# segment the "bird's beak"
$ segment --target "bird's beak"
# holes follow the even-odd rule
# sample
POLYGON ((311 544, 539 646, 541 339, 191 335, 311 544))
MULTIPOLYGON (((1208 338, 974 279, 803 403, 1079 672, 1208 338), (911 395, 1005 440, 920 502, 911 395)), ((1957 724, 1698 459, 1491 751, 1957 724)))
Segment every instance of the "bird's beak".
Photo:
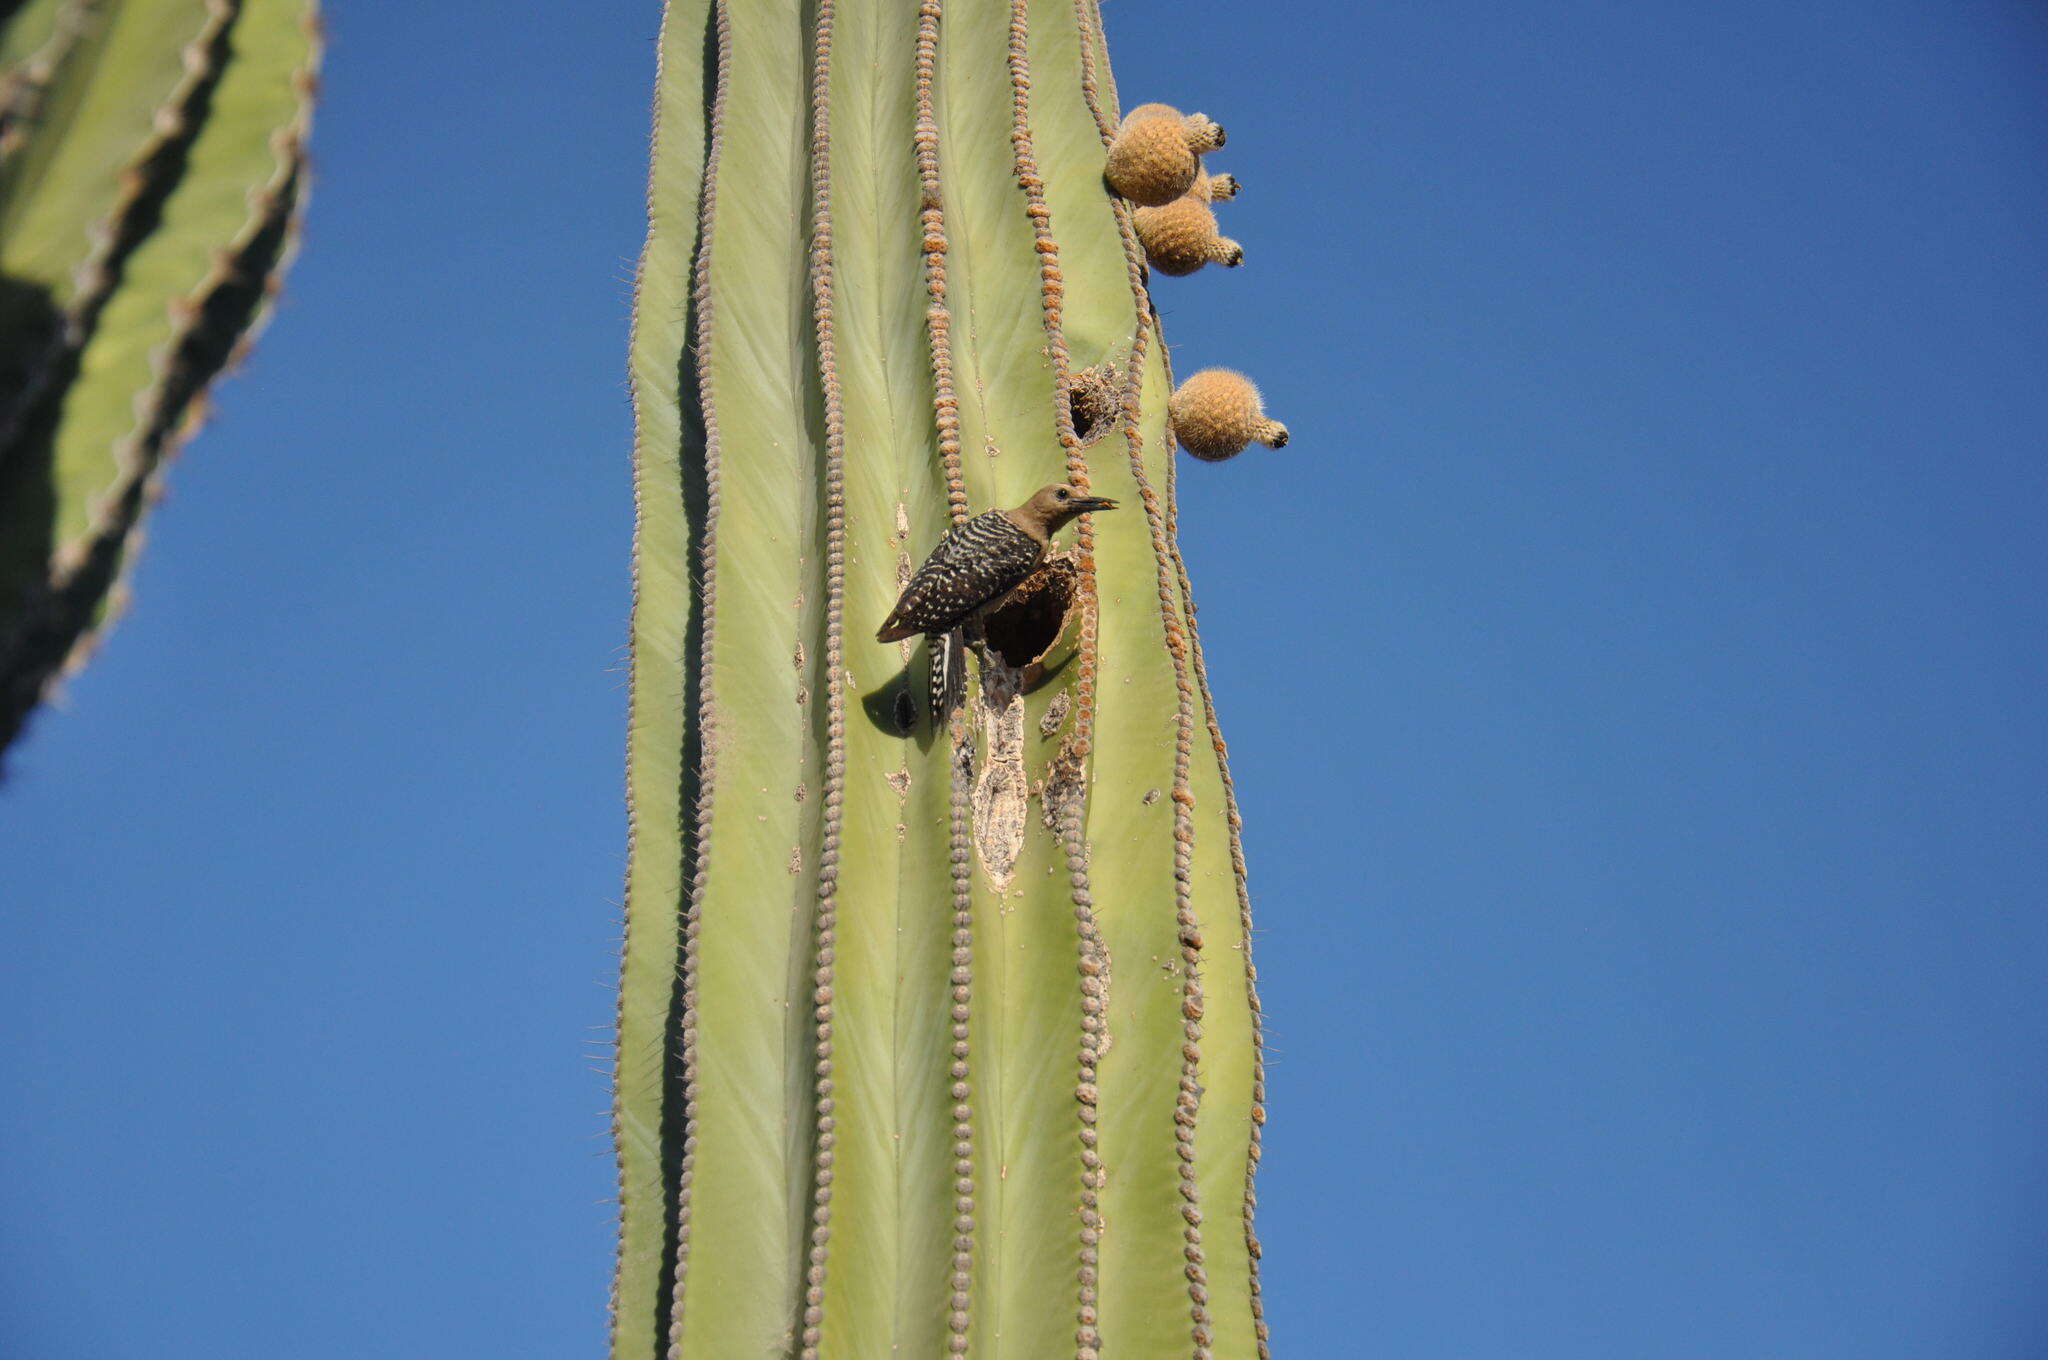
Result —
POLYGON ((1112 510, 1117 508, 1118 503, 1112 499, 1096 497, 1081 497, 1070 502, 1070 509, 1083 513, 1104 510, 1112 510))

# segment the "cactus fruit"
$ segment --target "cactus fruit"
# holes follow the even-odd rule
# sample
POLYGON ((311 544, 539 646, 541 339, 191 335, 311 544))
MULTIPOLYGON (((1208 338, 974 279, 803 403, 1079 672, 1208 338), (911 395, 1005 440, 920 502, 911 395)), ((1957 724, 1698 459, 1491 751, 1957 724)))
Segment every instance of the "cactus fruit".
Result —
POLYGON ((1190 191, 1192 196, 1205 203, 1233 200, 1239 192, 1239 183, 1234 176, 1228 174, 1212 176, 1199 170, 1196 180, 1190 191))
POLYGON ((1188 192, 1199 172, 1199 162, 1180 123, 1163 117, 1126 121, 1108 154, 1105 173, 1115 191, 1138 205, 1161 206, 1188 192))
MULTIPOLYGON (((1104 159, 1118 126, 1097 6, 1024 0, 668 0, 660 48, 649 233, 638 275, 632 360, 637 508, 628 791, 631 829, 614 1111, 620 1166, 620 1251, 612 1306, 614 1360, 972 1356, 976 1360, 1268 1356, 1250 1199, 1265 1097, 1238 819, 1177 538, 1169 372, 1129 203, 1105 191, 1104 159), (875 637, 924 553, 954 526, 1053 482, 1122 504, 1071 525, 1042 568, 982 621, 984 638, 957 668, 962 700, 935 711, 928 640, 875 637)), ((1160 119, 1181 154, 1195 174, 1185 119, 1160 119)))
POLYGON ((1240 373, 1224 369, 1207 369, 1189 376, 1175 392, 1169 405, 1174 432, 1183 448, 1196 457, 1208 461, 1221 461, 1235 456, 1254 441, 1271 448, 1285 447, 1289 437, 1285 426, 1264 416, 1260 395, 1254 384, 1240 373))
POLYGON ((1125 115, 1124 124, 1152 118, 1167 118, 1180 124, 1186 133, 1191 149, 1199 155, 1220 148, 1227 142, 1223 127, 1201 113, 1183 114, 1172 106, 1161 103, 1149 103, 1138 106, 1125 115))
POLYGON ((1235 268, 1243 262, 1244 251, 1237 242, 1220 236, 1216 217, 1205 203, 1191 192, 1163 206, 1139 208, 1134 214, 1136 229, 1152 267, 1169 276, 1185 276, 1212 262, 1235 268))
POLYGON ((305 146, 319 47, 313 0, 126 0, 119 4, 26 0, 0 17, 0 747, 60 675, 82 663, 117 608, 167 462, 202 420, 210 381, 239 358, 263 321, 296 245, 307 176, 305 146))
POLYGON ((1202 114, 1186 115, 1162 103, 1140 106, 1124 119, 1109 148, 1104 172, 1112 188, 1121 196, 1140 206, 1162 206, 1189 192, 1200 172, 1200 155, 1225 144, 1224 129, 1202 114))

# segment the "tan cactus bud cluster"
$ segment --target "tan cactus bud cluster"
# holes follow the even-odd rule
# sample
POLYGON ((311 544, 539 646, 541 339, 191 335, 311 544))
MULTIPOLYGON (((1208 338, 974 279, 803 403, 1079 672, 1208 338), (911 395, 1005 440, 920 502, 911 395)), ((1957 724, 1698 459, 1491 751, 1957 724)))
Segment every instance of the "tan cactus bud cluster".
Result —
POLYGON ((1191 455, 1209 461, 1223 461, 1241 452, 1253 441, 1274 449, 1286 446, 1289 436, 1285 426, 1264 416, 1260 394, 1252 382, 1240 373, 1224 369, 1209 369, 1193 374, 1180 385, 1170 400, 1169 413, 1178 441, 1191 455))
POLYGON ((1220 236, 1216 217, 1202 198, 1191 192, 1163 206, 1139 208, 1135 214, 1135 228, 1152 267, 1169 276, 1187 276, 1211 261, 1232 268, 1242 264, 1244 252, 1239 243, 1220 236))
MULTIPOLYGON (((1203 154, 1224 144, 1223 128, 1201 114, 1185 115, 1164 104, 1146 104, 1130 110, 1110 145, 1105 175, 1114 192, 1137 206, 1130 221, 1151 268, 1161 274, 1183 277, 1213 262, 1232 268, 1243 263, 1244 250, 1237 242, 1222 236, 1211 204, 1234 199, 1241 188, 1233 175, 1208 175, 1200 160, 1203 154)), ((1232 458, 1254 442, 1276 449, 1288 444, 1287 427, 1265 416, 1259 391, 1244 375, 1227 369, 1206 369, 1191 376, 1172 394, 1168 414, 1178 443, 1193 456, 1211 462, 1232 458)))
POLYGON ((1165 104, 1146 104, 1132 110, 1123 121, 1109 149, 1105 172, 1111 186, 1121 196, 1143 206, 1160 207, 1190 192, 1201 173, 1199 155, 1224 145, 1224 129, 1202 114, 1185 115, 1165 104))

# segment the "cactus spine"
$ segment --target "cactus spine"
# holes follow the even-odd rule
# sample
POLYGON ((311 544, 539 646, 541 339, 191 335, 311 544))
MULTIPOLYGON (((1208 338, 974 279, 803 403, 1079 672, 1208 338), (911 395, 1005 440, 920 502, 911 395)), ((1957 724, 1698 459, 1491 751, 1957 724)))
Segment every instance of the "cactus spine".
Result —
POLYGON ((640 268, 633 349, 638 504, 628 789, 632 836, 614 1107, 622 1234, 612 1308, 617 1360, 918 1355, 1244 1357, 1267 1355, 1249 1207, 1264 1092, 1237 815, 1177 549, 1167 367, 1130 208, 1104 189, 1105 150, 1118 128, 1098 13, 1091 1, 669 0, 661 43, 648 241, 640 268), (966 705, 935 725, 922 644, 872 641, 906 574, 949 524, 1053 481, 1072 481, 1125 506, 1079 531, 1001 643, 977 660, 966 705), (1083 433, 1069 391, 1091 395, 1083 433))
POLYGON ((204 391, 260 327, 295 246, 306 181, 305 147, 318 51, 312 0, 24 0, 0 27, 0 745, 4 745, 57 676, 81 662, 120 601, 147 507, 158 497, 165 463, 204 419, 204 391))

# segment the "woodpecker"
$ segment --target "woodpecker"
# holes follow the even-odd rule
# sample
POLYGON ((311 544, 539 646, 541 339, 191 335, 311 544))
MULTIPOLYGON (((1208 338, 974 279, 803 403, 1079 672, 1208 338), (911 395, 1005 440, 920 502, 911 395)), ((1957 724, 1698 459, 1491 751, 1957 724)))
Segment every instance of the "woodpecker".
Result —
POLYGON ((920 634, 943 634, 996 607, 1046 559, 1051 535, 1082 513, 1117 508, 1114 500, 1089 496, 1076 487, 1049 484, 1013 510, 990 510, 950 529, 912 577, 876 638, 887 643, 920 634))
POLYGON ((1117 508, 1114 500, 1089 496, 1079 488, 1057 484, 1045 486, 1015 509, 988 511, 950 529, 911 578, 898 601, 876 635, 881 643, 927 634, 935 638, 933 664, 935 703, 944 708, 953 688, 950 672, 954 630, 977 625, 981 616, 997 607, 1045 561, 1051 536, 1082 513, 1117 508))

